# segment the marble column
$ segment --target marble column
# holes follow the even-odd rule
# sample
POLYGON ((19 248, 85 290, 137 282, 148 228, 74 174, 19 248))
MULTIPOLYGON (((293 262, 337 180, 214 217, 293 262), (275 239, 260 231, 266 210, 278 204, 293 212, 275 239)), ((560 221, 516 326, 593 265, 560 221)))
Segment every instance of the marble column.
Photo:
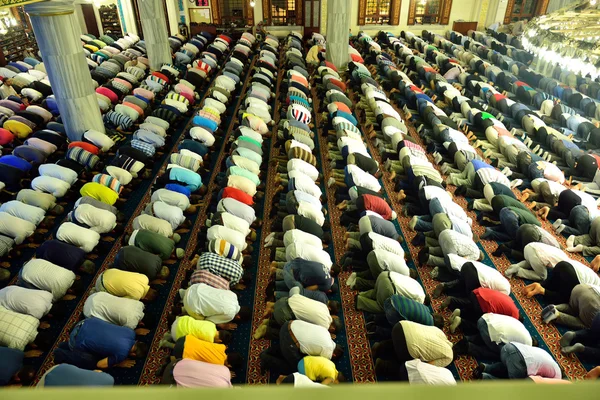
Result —
POLYGON ((105 130, 91 77, 80 40, 80 30, 75 17, 73 3, 57 1, 29 4, 24 7, 29 16, 48 76, 55 96, 62 120, 68 136, 71 141, 81 140, 83 133, 90 129, 105 132, 105 130))
POLYGON ((331 62, 339 69, 345 69, 349 60, 349 53, 348 49, 349 43, 350 15, 350 6, 351 2, 347 0, 328 0, 327 5, 326 59, 331 62))
POLYGON ((165 18, 165 12, 162 0, 137 0, 141 19, 143 33, 151 69, 154 70, 160 70, 161 66, 166 63, 172 63, 171 51, 168 39, 168 33, 165 18))

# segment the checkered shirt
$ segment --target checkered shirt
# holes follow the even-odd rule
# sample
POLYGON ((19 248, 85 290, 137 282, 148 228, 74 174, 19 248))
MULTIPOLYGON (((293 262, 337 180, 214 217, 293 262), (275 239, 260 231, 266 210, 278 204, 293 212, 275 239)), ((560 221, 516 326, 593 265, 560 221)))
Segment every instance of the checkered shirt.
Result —
POLYGON ((237 262, 214 253, 206 252, 200 256, 197 265, 197 270, 207 270, 214 274, 226 279, 233 285, 239 283, 243 274, 243 267, 237 262))

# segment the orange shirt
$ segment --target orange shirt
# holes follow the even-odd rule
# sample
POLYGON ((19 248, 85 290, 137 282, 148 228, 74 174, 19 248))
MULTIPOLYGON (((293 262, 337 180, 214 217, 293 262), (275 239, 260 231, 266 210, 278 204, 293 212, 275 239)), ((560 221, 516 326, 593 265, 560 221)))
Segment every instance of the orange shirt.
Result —
POLYGON ((227 358, 225 351, 227 347, 223 344, 212 343, 200 340, 188 334, 185 338, 185 342, 183 354, 183 359, 190 359, 224 366, 227 358))

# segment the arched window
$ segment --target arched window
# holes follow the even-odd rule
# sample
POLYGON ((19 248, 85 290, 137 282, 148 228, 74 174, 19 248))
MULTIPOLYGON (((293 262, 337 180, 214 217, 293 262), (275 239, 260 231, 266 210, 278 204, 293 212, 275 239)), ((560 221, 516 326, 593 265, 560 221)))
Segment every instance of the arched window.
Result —
POLYGON ((401 0, 359 0, 358 25, 399 25, 399 20, 401 0))

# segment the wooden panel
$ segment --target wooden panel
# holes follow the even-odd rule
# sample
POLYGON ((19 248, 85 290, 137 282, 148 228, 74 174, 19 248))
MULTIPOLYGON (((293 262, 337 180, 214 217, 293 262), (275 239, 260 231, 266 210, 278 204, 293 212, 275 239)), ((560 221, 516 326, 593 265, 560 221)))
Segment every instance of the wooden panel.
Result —
POLYGON ((86 26, 87 32, 97 37, 101 36, 98 29, 98 26, 93 4, 81 4, 82 11, 84 19, 86 26))
POLYGON ((366 0, 359 0, 359 7, 358 20, 357 24, 360 26, 365 25, 366 7, 366 0))
POLYGON ((478 22, 476 21, 469 22, 461 21, 462 22, 455 21, 452 26, 452 30, 460 33, 464 35, 467 35, 468 31, 471 30, 476 30, 478 22))
POLYGON ((221 23, 221 16, 219 6, 219 2, 218 0, 214 0, 210 2, 210 3, 212 18, 212 22, 217 25, 221 23))
POLYGON ((416 0, 410 0, 408 16, 407 23, 407 25, 413 25, 415 24, 416 4, 417 6, 416 0))
POLYGON ((445 25, 449 24, 449 20, 453 1, 451 0, 444 0, 442 6, 442 11, 440 24, 445 25))
POLYGON ((535 10, 535 16, 538 16, 546 14, 549 3, 549 0, 538 0, 535 10))
POLYGON ((390 6, 390 25, 399 25, 400 23, 400 18, 401 0, 392 0, 390 6))
POLYGON ((263 21, 266 21, 266 25, 271 25, 271 7, 270 0, 262 0, 263 10, 263 21))
MULTIPOLYGON (((304 13, 304 1, 302 0, 296 0, 295 5, 296 20, 295 23, 296 26, 303 26, 304 24, 304 17, 303 19, 304 13)), ((288 23, 290 22, 289 20, 288 23)))
POLYGON ((508 0, 508 2, 506 12, 505 14, 503 23, 505 24, 509 24, 511 22, 511 18, 512 10, 514 6, 515 2, 515 0, 508 0))

